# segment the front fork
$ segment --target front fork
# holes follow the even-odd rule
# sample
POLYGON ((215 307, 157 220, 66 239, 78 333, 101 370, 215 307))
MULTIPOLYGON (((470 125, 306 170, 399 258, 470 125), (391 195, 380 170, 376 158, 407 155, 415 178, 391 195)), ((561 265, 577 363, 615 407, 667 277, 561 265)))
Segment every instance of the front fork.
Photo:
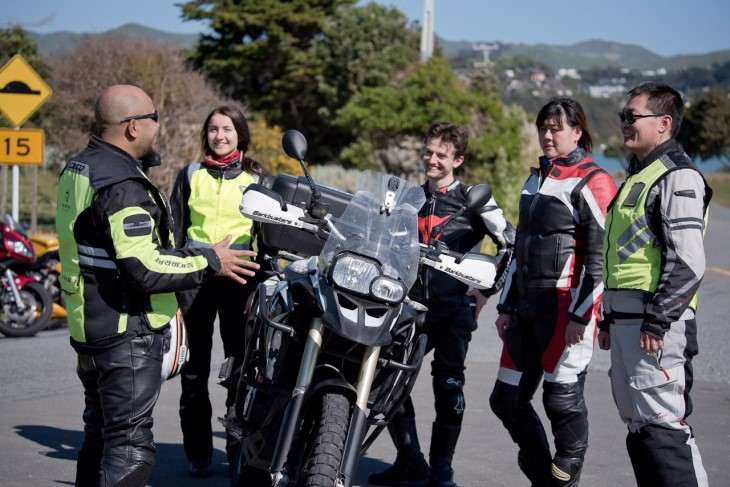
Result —
POLYGON ((364 353, 357 386, 357 398, 351 419, 342 459, 340 473, 344 480, 344 486, 351 486, 362 450, 363 443, 368 429, 367 419, 369 412, 367 405, 376 370, 381 346, 366 346, 364 353))
MULTIPOLYGON (((272 485, 281 485, 284 476, 283 469, 296 433, 306 392, 310 387, 323 341, 324 327, 320 318, 313 318, 305 344, 297 380, 292 395, 292 399, 287 406, 283 417, 282 426, 274 451, 270 471, 272 478, 272 485)), ((362 445, 367 429, 367 404, 376 369, 380 351, 380 346, 366 346, 356 388, 357 397, 345 445, 340 473, 346 478, 344 485, 349 486, 358 462, 362 445)))
POLYGON ((23 311, 25 307, 25 305, 19 292, 19 289, 15 281, 15 276, 13 272, 8 268, 6 268, 4 274, 10 290, 13 296, 14 301, 17 309, 23 311))

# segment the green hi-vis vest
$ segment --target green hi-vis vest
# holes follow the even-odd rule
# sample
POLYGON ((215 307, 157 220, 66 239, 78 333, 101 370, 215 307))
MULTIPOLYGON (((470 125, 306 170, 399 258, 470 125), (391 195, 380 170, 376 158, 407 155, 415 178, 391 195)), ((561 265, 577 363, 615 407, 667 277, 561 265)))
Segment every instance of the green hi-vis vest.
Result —
MULTIPOLYGON (((78 244, 75 238, 88 235, 96 231, 89 222, 89 211, 96 194, 91 167, 86 163, 75 160, 68 163, 59 179, 56 224, 59 240, 62 269, 59 283, 65 294, 68 313, 68 326, 72 340, 85 344, 90 331, 86 330, 88 306, 94 307, 93 326, 97 327, 95 334, 110 337, 124 333, 127 329, 129 314, 109 305, 111 293, 117 301, 123 292, 118 284, 112 289, 108 282, 102 284, 102 277, 91 272, 82 270, 81 265, 102 272, 113 273, 117 268, 114 261, 103 248, 78 244)), ((168 324, 177 311, 178 304, 174 293, 149 294, 149 303, 139 303, 139 307, 144 307, 148 327, 158 329, 168 324)), ((117 227, 122 228, 129 209, 123 209, 110 217, 110 223, 119 220, 117 227)), ((98 176, 108 181, 117 177, 119 181, 129 178, 129 174, 113 175, 113 169, 106 167, 106 174, 98 176)), ((113 235, 118 254, 123 254, 125 233, 120 230, 120 235, 113 235)), ((159 193, 154 193, 154 186, 150 183, 147 191, 156 202, 164 204, 159 193)), ((172 241, 174 237, 169 227, 167 241, 172 241)), ((146 179, 141 171, 133 177, 146 179)), ((134 243, 130 241, 130 251, 134 252, 134 243)))
MULTIPOLYGON (((662 249, 656 240, 656 236, 650 228, 646 211, 646 201, 651 188, 669 171, 660 158, 641 171, 629 177, 619 191, 606 217, 605 227, 603 281, 606 289, 640 290, 652 293, 656 290, 661 270, 662 249)), ((696 310, 698 295, 696 293, 689 305, 696 310)))
POLYGON ((229 247, 235 250, 250 250, 251 244, 253 221, 240 214, 239 207, 243 191, 251 184, 255 182, 253 176, 244 170, 234 179, 218 178, 212 177, 205 168, 198 164, 193 164, 188 169, 188 178, 190 190, 188 201, 190 216, 190 225, 187 230, 187 247, 209 247, 218 242, 230 234, 232 238, 229 247))

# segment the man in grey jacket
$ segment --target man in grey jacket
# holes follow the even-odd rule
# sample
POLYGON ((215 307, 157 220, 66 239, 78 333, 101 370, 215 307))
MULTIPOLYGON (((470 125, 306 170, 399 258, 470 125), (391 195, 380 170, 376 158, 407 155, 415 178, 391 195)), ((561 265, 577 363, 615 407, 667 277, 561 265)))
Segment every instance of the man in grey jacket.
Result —
POLYGON ((705 270, 703 239, 707 221, 711 190, 691 159, 680 149, 674 139, 681 125, 683 102, 679 93, 665 84, 647 81, 628 92, 629 100, 619 115, 625 148, 634 154, 629 167, 628 178, 609 208, 605 226, 603 283, 605 287, 603 302, 604 317, 598 339, 600 348, 611 351, 611 385, 618 410, 629 431, 626 442, 638 486, 708 486, 708 481, 691 427, 685 422, 693 409, 689 394, 693 380, 691 360, 697 353, 697 327, 695 316, 698 290, 705 270))

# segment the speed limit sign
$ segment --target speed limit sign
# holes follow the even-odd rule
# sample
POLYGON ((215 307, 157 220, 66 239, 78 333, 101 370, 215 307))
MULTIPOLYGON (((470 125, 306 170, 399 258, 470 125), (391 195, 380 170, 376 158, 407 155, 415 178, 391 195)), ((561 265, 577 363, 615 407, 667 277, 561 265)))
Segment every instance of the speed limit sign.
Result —
POLYGON ((39 165, 43 164, 44 133, 43 129, 0 129, 0 164, 27 165, 39 165))

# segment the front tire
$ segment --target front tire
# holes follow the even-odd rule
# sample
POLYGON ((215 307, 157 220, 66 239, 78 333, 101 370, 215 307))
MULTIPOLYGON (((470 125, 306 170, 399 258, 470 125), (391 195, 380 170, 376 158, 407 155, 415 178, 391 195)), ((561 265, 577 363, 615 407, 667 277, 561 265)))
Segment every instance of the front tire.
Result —
POLYGON ((323 487, 333 487, 337 485, 337 474, 340 468, 351 415, 349 401, 344 395, 336 393, 328 393, 321 396, 321 405, 319 421, 312 445, 311 456, 307 461, 304 473, 304 485, 308 487, 318 486, 323 487))
POLYGON ((52 311, 52 299, 47 289, 37 282, 27 282, 19 292, 26 310, 18 310, 10 296, 3 296, 2 311, 0 315, 0 332, 9 337, 30 337, 47 327, 50 322, 52 311))

